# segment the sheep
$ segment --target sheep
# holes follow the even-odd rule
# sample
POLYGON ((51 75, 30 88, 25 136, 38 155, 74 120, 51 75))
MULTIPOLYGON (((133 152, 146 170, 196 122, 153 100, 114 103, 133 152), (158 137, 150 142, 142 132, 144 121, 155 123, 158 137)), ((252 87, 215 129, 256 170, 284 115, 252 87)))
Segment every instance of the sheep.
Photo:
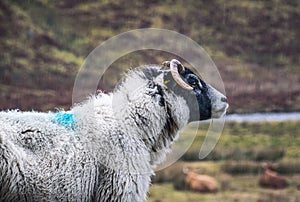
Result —
POLYGON ((69 111, 47 112, 22 112, 17 110, 0 112, 0 201, 145 201, 150 184, 150 177, 154 174, 154 170, 165 158, 170 149, 172 142, 176 140, 180 131, 190 122, 222 117, 226 112, 228 105, 226 97, 201 79, 177 60, 173 59, 160 65, 148 65, 129 71, 113 93, 106 94, 102 93, 90 96, 87 100, 82 103, 77 104, 69 111))
POLYGON ((288 186, 288 182, 287 181, 284 177, 280 175, 276 172, 274 170, 274 166, 268 163, 269 164, 264 164, 263 167, 264 170, 260 178, 259 179, 259 185, 266 188, 282 189, 287 187, 288 186))
POLYGON ((200 192, 217 192, 218 188, 218 183, 213 177, 206 175, 201 175, 187 168, 184 168, 183 171, 186 176, 185 178, 185 182, 189 189, 193 191, 200 192))

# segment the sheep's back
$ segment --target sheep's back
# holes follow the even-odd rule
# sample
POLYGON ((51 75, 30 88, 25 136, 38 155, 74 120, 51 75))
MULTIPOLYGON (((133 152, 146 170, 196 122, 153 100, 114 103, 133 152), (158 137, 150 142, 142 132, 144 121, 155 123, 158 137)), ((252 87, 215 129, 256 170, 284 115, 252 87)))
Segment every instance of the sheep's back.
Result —
POLYGON ((38 201, 42 199, 46 199, 52 201, 56 201, 79 198, 84 199, 85 197, 90 198, 91 189, 93 189, 94 184, 85 184, 88 182, 94 182, 91 178, 95 178, 95 158, 79 144, 76 136, 73 130, 57 123, 53 119, 53 114, 48 113, 16 112, 0 112, 0 155, 2 158, 0 162, 0 201, 7 200, 17 201, 25 199, 38 201), (80 183, 77 179, 83 180, 80 183))
POLYGON ((73 131, 63 126, 56 123, 51 113, 25 112, 0 112, 0 118, 1 136, 2 142, 8 141, 10 142, 20 149, 27 150, 24 152, 32 152, 37 154, 39 152, 43 153, 45 151, 49 152, 50 149, 62 147, 62 142, 70 144, 74 143, 75 137, 73 131))

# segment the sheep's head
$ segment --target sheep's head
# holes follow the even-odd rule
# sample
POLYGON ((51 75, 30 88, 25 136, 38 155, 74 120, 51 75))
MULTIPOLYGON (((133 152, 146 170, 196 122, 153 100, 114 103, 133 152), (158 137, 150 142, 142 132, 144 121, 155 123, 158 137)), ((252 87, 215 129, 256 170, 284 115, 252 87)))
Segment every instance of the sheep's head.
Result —
POLYGON ((116 115, 128 132, 129 130, 131 135, 135 135, 143 140, 151 152, 151 165, 156 166, 164 160, 168 149, 169 150, 172 143, 178 136, 178 131, 184 128, 189 122, 222 117, 226 112, 228 106, 226 97, 208 84, 207 84, 198 76, 190 70, 182 65, 178 60, 174 59, 168 62, 165 62, 162 66, 158 65, 145 65, 129 72, 124 78, 114 93, 114 103, 113 107, 116 115))
POLYGON ((165 71, 165 76, 164 80, 169 82, 165 82, 168 88, 178 95, 182 96, 186 101, 190 110, 190 115, 189 122, 200 120, 204 120, 212 118, 220 118, 225 114, 228 107, 227 99, 224 95, 208 84, 207 84, 193 72, 187 68, 182 65, 178 60, 174 59, 173 60, 164 62, 162 67, 169 69, 165 71))

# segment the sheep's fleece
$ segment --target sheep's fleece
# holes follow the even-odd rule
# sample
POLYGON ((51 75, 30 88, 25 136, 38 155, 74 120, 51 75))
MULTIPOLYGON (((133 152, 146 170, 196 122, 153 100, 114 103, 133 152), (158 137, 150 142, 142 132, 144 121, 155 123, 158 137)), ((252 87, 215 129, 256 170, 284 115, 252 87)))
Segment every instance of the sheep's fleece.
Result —
POLYGON ((167 89, 163 82, 163 76, 158 73, 160 66, 153 65, 146 67, 156 73, 153 79, 140 70, 131 70, 113 93, 109 94, 102 93, 92 96, 84 102, 73 107, 70 111, 48 112, 49 113, 10 111, 0 112, 0 201, 115 201, 126 202, 137 201, 145 201, 150 183, 150 177, 153 173, 153 169, 165 159, 166 154, 170 149, 171 144, 177 137, 180 130, 187 124, 189 117, 189 110, 185 100, 167 89))

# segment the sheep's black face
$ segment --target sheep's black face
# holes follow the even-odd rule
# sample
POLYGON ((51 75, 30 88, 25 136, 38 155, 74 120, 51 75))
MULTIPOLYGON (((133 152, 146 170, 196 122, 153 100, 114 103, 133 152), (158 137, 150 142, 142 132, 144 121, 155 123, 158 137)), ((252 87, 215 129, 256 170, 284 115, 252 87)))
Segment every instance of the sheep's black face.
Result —
POLYGON ((220 118, 225 114, 228 107, 227 100, 225 96, 215 89, 208 84, 207 84, 202 80, 194 73, 190 69, 185 68, 185 70, 180 75, 183 80, 193 88, 193 90, 187 90, 183 88, 176 83, 172 77, 171 73, 168 73, 165 78, 170 81, 167 85, 169 89, 173 91, 176 94, 183 97, 186 101, 190 110, 190 117, 189 122, 201 120, 206 120, 212 118, 220 118))
POLYGON ((190 109, 190 117, 191 121, 199 120, 203 120, 210 119, 212 116, 212 111, 211 113, 212 105, 211 100, 209 96, 208 95, 208 88, 206 84, 201 79, 188 69, 186 68, 184 73, 183 76, 188 84, 192 87, 193 87, 193 90, 191 91, 184 92, 184 98, 185 98, 190 109), (194 97, 196 97, 196 101, 195 99, 194 97), (198 110, 198 113, 194 113, 197 112, 198 110))

